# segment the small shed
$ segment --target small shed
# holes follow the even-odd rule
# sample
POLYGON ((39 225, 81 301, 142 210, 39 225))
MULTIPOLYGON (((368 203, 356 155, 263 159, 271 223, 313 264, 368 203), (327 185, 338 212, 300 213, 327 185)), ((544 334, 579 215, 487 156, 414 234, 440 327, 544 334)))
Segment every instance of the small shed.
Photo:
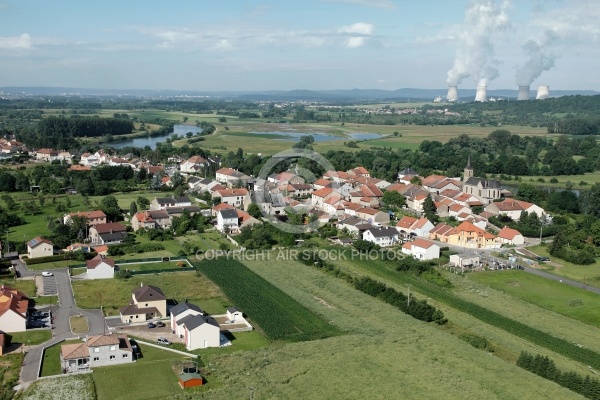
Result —
POLYGON ((467 267, 478 266, 480 262, 480 258, 478 255, 471 253, 463 253, 459 254, 450 255, 450 263, 458 267, 467 267))
POLYGON ((229 321, 234 322, 243 318, 243 314, 241 310, 240 310, 236 307, 228 307, 227 310, 227 316, 229 321))
POLYGON ((200 374, 196 372, 197 373, 184 373, 179 376, 179 384, 182 389, 187 388, 195 387, 198 386, 202 386, 204 382, 203 378, 200 374))

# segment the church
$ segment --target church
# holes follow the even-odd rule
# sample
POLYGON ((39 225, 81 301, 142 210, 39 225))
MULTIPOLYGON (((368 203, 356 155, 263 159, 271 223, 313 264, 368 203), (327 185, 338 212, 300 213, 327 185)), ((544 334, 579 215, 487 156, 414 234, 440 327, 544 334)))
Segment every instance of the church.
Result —
POLYGON ((471 163, 471 157, 469 156, 467 164, 464 170, 462 192, 476 196, 483 204, 489 204, 496 199, 501 199, 502 189, 500 182, 495 180, 490 180, 474 177, 474 172, 471 163))

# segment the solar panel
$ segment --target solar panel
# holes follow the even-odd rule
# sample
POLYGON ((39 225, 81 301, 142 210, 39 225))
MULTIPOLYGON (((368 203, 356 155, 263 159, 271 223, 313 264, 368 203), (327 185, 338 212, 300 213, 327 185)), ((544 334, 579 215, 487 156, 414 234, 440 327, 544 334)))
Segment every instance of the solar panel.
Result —
POLYGON ((34 246, 38 244, 39 243, 37 239, 38 238, 35 238, 30 241, 30 242, 32 246, 34 246))

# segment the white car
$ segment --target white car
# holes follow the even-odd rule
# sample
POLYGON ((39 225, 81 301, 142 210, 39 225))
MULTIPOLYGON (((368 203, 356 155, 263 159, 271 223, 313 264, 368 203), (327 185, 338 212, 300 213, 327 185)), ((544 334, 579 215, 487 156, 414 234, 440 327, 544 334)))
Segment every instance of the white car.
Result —
POLYGON ((49 277, 53 276, 53 273, 52 272, 44 271, 43 273, 42 271, 42 276, 45 277, 49 277))

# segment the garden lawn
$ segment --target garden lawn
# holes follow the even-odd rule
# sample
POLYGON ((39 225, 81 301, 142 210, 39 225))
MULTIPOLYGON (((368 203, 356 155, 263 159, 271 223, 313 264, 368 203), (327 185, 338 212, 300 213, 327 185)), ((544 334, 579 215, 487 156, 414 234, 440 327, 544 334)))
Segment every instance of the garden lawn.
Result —
POLYGON ((230 333, 224 333, 233 344, 229 346, 204 349, 198 349, 190 351, 186 349, 184 343, 173 343, 170 347, 174 349, 200 355, 205 365, 208 360, 215 356, 228 354, 240 351, 250 351, 265 348, 270 344, 269 340, 259 332, 255 330, 251 331, 230 333))
POLYGON ((67 341, 60 342, 45 349, 44 354, 42 359, 42 363, 41 376, 50 376, 63 374, 60 363, 60 356, 61 346, 65 344, 82 343, 82 340, 69 340, 67 341))
POLYGON ((2 374, 0 374, 0 383, 3 387, 0 391, 0 393, 8 394, 7 398, 11 399, 12 392, 12 387, 16 386, 19 382, 20 372, 23 360, 23 353, 19 352, 15 352, 11 354, 6 354, 0 357, 0 370, 2 370, 2 374))
POLYGON ((82 261, 72 260, 61 260, 59 261, 54 261, 45 263, 33 264, 28 264, 27 267, 28 269, 36 271, 45 271, 54 269, 67 268, 72 265, 82 264, 82 261))
POLYGON ((232 305, 226 299, 220 290, 204 277, 198 275, 193 271, 175 273, 140 275, 133 276, 129 279, 97 280, 91 280, 71 281, 77 306, 85 309, 98 308, 102 305, 106 315, 119 315, 119 308, 126 306, 131 300, 131 291, 140 286, 140 284, 157 286, 163 291, 168 299, 174 299, 180 302, 186 300, 196 304, 210 314, 224 314, 227 307, 232 305))
POLYGON ((69 319, 71 330, 74 334, 83 334, 88 332, 89 330, 88 324, 87 322, 87 318, 82 316, 71 316, 69 319))
POLYGON ((21 343, 25 345, 35 345, 43 343, 51 339, 51 329, 36 329, 34 330, 28 330, 24 332, 16 332, 8 334, 12 337, 12 343, 21 343))
POLYGON ((527 249, 540 256, 544 256, 549 258, 551 262, 542 263, 542 266, 554 274, 566 277, 570 279, 589 284, 593 286, 600 287, 600 263, 597 258, 595 264, 585 265, 580 265, 574 264, 550 255, 546 245, 538 245, 536 246, 528 247, 527 249))
POLYGON ((31 279, 22 279, 18 280, 14 279, 5 279, 0 280, 1 285, 5 285, 8 287, 18 290, 22 292, 29 297, 34 297, 36 294, 36 287, 35 280, 31 279))
POLYGON ((61 400, 65 399, 92 400, 96 399, 94 384, 91 374, 79 374, 77 375, 66 375, 49 379, 35 381, 24 393, 23 400, 61 400))
POLYGON ((36 307, 37 306, 50 305, 54 305, 58 304, 58 296, 54 295, 50 295, 52 296, 40 296, 33 298, 29 298, 34 301, 36 307))
POLYGON ((97 400, 140 399, 160 399, 177 394, 181 392, 178 382, 178 377, 172 370, 170 360, 180 360, 184 358, 175 353, 150 347, 140 344, 143 357, 134 363, 95 368, 92 374, 96 388, 97 400))
POLYGON ((495 289, 503 291, 513 296, 537 305, 541 307, 600 328, 600 295, 595 293, 521 271, 515 270, 506 270, 508 271, 478 272, 469 274, 470 279, 490 286, 495 289))

